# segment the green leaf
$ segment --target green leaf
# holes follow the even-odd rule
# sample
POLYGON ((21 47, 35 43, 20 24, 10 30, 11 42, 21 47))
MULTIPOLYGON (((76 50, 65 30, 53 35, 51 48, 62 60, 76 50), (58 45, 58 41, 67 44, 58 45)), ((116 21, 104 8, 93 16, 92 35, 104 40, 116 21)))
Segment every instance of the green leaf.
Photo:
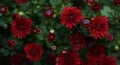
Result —
POLYGON ((10 52, 11 57, 12 56, 18 53, 15 52, 17 51, 12 51, 14 52, 10 52))
POLYGON ((19 10, 24 11, 28 9, 29 5, 29 3, 21 5, 20 4, 19 10))
POLYGON ((109 16, 114 15, 114 11, 108 6, 104 6, 102 10, 100 11, 101 13, 101 15, 106 15, 104 16, 111 17, 109 16))
POLYGON ((41 5, 44 4, 45 0, 39 0, 39 4, 41 5))
POLYGON ((52 5, 53 6, 54 6, 58 5, 62 3, 62 0, 49 0, 49 1, 52 5))
POLYGON ((4 26, 5 22, 0 18, 0 26, 4 26))
POLYGON ((43 40, 44 39, 43 35, 36 35, 39 40, 43 40))
POLYGON ((34 65, 42 65, 40 61, 36 62, 34 62, 34 65))
POLYGON ((2 16, 1 12, 0 15, 1 16, 2 16))
POLYGON ((118 65, 120 65, 120 61, 118 61, 118 65))
POLYGON ((46 40, 46 44, 48 48, 51 48, 52 45, 54 45, 46 40))
POLYGON ((9 50, 3 48, 0 50, 1 52, 4 56, 8 56, 9 54, 9 50))

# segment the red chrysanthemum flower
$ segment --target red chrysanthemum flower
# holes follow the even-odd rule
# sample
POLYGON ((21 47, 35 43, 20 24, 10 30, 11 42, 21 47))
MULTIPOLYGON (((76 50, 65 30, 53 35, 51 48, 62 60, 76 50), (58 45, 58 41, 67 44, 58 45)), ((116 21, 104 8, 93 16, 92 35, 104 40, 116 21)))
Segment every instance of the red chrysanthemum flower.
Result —
POLYGON ((91 60, 85 60, 87 61, 82 61, 82 64, 80 65, 96 65, 96 62, 91 60))
POLYGON ((113 57, 109 56, 105 56, 103 60, 99 65, 117 65, 117 60, 113 57))
POLYGON ((8 47, 11 47, 9 48, 14 49, 15 45, 16 45, 16 41, 14 40, 8 40, 7 43, 8 47))
POLYGON ((54 54, 49 54, 47 58, 47 60, 50 64, 51 63, 55 65, 56 57, 58 57, 54 54))
POLYGON ((120 0, 114 0, 114 4, 116 5, 120 5, 120 0))
POLYGON ((86 0, 89 5, 93 5, 95 2, 95 0, 86 0))
POLYGON ((87 55, 88 60, 92 60, 97 62, 102 60, 105 54, 105 46, 99 45, 92 47, 88 50, 87 55))
POLYGON ((14 18, 11 24, 11 30, 14 36, 16 37, 17 36, 19 38, 25 38, 26 36, 26 35, 30 34, 32 23, 31 19, 29 18, 18 17, 18 19, 17 17, 14 21, 14 18))
POLYGON ((96 39, 100 38, 100 39, 105 37, 107 34, 109 28, 108 23, 108 19, 104 16, 98 16, 93 19, 95 20, 92 20, 89 26, 89 31, 94 38, 96 39))
POLYGON ((13 20, 16 20, 20 18, 20 15, 18 14, 14 14, 11 16, 13 20))
POLYGON ((18 4, 24 4, 28 2, 28 0, 16 0, 14 1, 18 4))
POLYGON ((59 54, 57 59, 56 60, 56 65, 80 65, 81 63, 80 57, 79 53, 74 51, 64 50, 65 51, 61 51, 63 52, 59 54))
POLYGON ((43 13, 45 17, 50 18, 52 18, 54 14, 54 11, 51 7, 47 6, 46 8, 45 6, 45 10, 44 13, 43 13))
POLYGON ((92 6, 93 11, 98 12, 99 12, 101 8, 101 4, 96 4, 92 6))
POLYGON ((85 47, 85 36, 79 33, 80 32, 75 32, 74 34, 70 36, 70 43, 73 47, 75 51, 79 51, 78 50, 85 47))
POLYGON ((43 52, 43 48, 39 45, 36 43, 30 43, 32 44, 27 44, 24 48, 25 54, 26 52, 26 57, 31 61, 37 61, 41 59, 43 52))
POLYGON ((22 64, 24 60, 24 56, 21 52, 20 54, 18 54, 11 56, 10 60, 12 65, 22 65, 22 64))
POLYGON ((8 7, 4 5, 5 6, 0 6, 0 13, 4 14, 7 13, 8 7))
POLYGON ((115 36, 113 34, 109 34, 106 39, 110 42, 112 42, 114 40, 115 36))
POLYGON ((66 7, 62 12, 61 16, 60 17, 60 22, 61 24, 66 25, 67 28, 73 28, 71 27, 75 26, 84 18, 81 12, 82 11, 75 7, 66 7))
POLYGON ((55 33, 51 33, 51 31, 48 35, 48 40, 49 42, 53 42, 54 41, 56 37, 55 33))

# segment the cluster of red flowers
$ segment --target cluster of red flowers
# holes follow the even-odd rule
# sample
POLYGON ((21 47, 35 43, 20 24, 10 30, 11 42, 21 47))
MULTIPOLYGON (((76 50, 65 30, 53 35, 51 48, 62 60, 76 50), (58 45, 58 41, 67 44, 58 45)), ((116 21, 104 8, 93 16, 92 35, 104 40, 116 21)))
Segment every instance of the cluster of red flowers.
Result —
MULTIPOLYGON (((107 17, 103 16, 97 16, 91 20, 85 18, 84 20, 84 16, 79 12, 82 12, 78 9, 73 7, 66 7, 63 11, 60 17, 60 22, 61 24, 66 25, 67 28, 73 28, 73 26, 75 26, 80 23, 82 23, 83 27, 87 27, 91 35, 94 39, 101 39, 105 38, 108 34, 109 24, 107 17), (79 13, 79 14, 77 13, 78 11, 79 13)), ((87 60, 85 61, 76 61, 79 59, 74 59, 74 57, 73 58, 72 56, 72 61, 71 59, 70 61, 71 58, 66 55, 67 53, 67 51, 65 51, 66 54, 61 54, 58 56, 57 63, 56 65, 81 65, 79 64, 85 65, 117 65, 116 60, 113 58, 109 56, 105 53, 105 46, 99 45, 94 46, 96 47, 91 47, 90 45, 90 48, 88 47, 89 48, 87 54, 87 60), (70 62, 68 63, 67 63, 68 61, 70 62), (67 56, 67 60, 66 58, 67 56), (76 62, 74 62, 75 60, 76 62), (79 63, 77 64, 75 63, 79 63), (112 62, 109 62, 110 61, 112 62)), ((83 35, 79 32, 75 32, 75 33, 71 35, 70 40, 70 42, 74 50, 77 51, 83 48, 87 47, 87 45, 86 41, 87 41, 84 35, 83 35)), ((97 7, 93 7, 93 10, 98 11, 101 9, 97 7)), ((111 39, 110 35, 111 36, 110 34, 107 38, 109 42, 111 40, 109 39, 114 40, 112 39, 111 39)), ((96 6, 101 6, 99 5, 93 5, 96 6)), ((72 54, 71 52, 71 55, 73 56, 72 54)))
MULTIPOLYGON (((76 32, 70 36, 70 43, 75 51, 65 50, 60 53, 57 57, 51 57, 55 60, 53 62, 57 65, 81 65, 79 64, 86 65, 98 65, 96 64, 103 65, 117 65, 115 59, 105 54, 105 47, 100 45, 98 45, 94 47, 89 48, 88 51, 87 55, 87 59, 86 61, 82 61, 80 57, 80 55, 77 51, 81 49, 86 47, 87 45, 86 41, 87 41, 85 36, 81 34, 81 33, 77 31, 78 32, 76 32)), ((74 27, 81 22, 82 22, 83 27, 84 25, 86 26, 87 24, 87 27, 92 37, 96 39, 101 39, 107 36, 107 33, 109 28, 108 23, 108 19, 104 16, 96 16, 93 20, 85 19, 84 21, 84 16, 82 15, 80 10, 75 7, 66 7, 63 11, 60 17, 60 23, 64 25, 66 25, 67 28, 72 28, 74 27)), ((31 29, 32 24, 32 22, 30 18, 24 18, 20 16, 17 14, 16 13, 13 17, 13 20, 11 24, 11 30, 14 36, 16 37, 16 36, 21 39, 26 37, 26 35, 29 35, 32 29, 32 31, 33 33, 39 31, 40 33, 40 30, 38 28, 34 29, 36 28, 31 29)), ((36 43, 28 43, 30 44, 26 44, 26 46, 24 48, 26 54, 26 58, 31 61, 37 61, 41 59, 43 52, 43 50, 41 46, 40 46, 36 43)), ((55 34, 50 32, 48 35, 48 41, 53 42, 55 38, 55 34)), ((15 42, 12 40, 8 42, 8 45, 13 48, 15 46, 15 42)), ((12 62, 16 61, 17 63, 21 58, 21 57, 19 58, 12 58, 12 60, 11 61, 13 65, 16 65, 12 62)), ((48 14, 50 14, 51 11, 52 12, 51 9, 47 9, 50 10, 46 13, 43 15, 47 17, 47 13, 48 14)), ((109 38, 110 36, 109 35, 107 39, 109 40, 111 38, 109 38)), ((49 19, 53 14, 51 16, 49 15, 48 16, 49 19)), ((22 63, 22 61, 18 62, 20 63, 22 63)))
POLYGON ((116 59, 114 57, 108 56, 103 56, 105 57, 100 59, 102 59, 102 61, 96 62, 92 60, 89 60, 83 61, 81 65, 117 65, 116 59))
POLYGON ((95 47, 88 49, 91 51, 88 51, 87 55, 87 59, 83 61, 80 57, 80 54, 78 52, 67 50, 62 51, 58 56, 56 59, 56 65, 117 65, 117 62, 115 58, 105 54, 105 50, 104 46, 95 46, 95 47))
POLYGON ((59 54, 57 59, 56 60, 56 65, 80 65, 81 63, 80 54, 79 53, 74 51, 65 50, 63 51, 59 54))
MULTIPOLYGON (((100 45, 96 45, 96 46, 89 48, 88 52, 87 53, 87 61, 91 62, 93 65, 117 65, 117 63, 116 59, 115 59, 112 57, 111 57, 105 53, 105 46, 100 45), (98 50, 99 50, 99 51, 98 52, 98 50), (108 58, 109 58, 109 59, 108 60, 108 58), (110 61, 112 62, 109 62, 110 61)), ((89 64, 88 63, 88 65, 89 65, 89 64)))
MULTIPOLYGON (((65 50, 61 51, 61 53, 56 56, 57 55, 50 54, 49 58, 53 60, 48 60, 48 61, 53 63, 56 65, 117 65, 117 62, 115 58, 110 56, 106 54, 105 49, 106 49, 105 45, 99 44, 95 44, 94 41, 95 40, 100 39, 102 39, 106 37, 107 40, 111 42, 114 38, 114 35, 110 34, 108 34, 109 25, 109 21, 107 17, 105 16, 97 16, 92 19, 85 18, 82 13, 81 10, 76 7, 74 7, 68 6, 70 7, 65 7, 60 16, 60 22, 61 24, 66 26, 66 28, 68 28, 72 29, 72 28, 77 26, 78 24, 82 24, 83 26, 84 27, 88 29, 89 34, 90 38, 91 38, 95 39, 93 40, 88 40, 86 36, 81 33, 80 31, 76 31, 71 35, 70 36, 70 43, 73 48, 73 50, 65 50), (86 60, 83 60, 80 55, 79 50, 83 49, 85 48, 89 49, 88 50, 86 54, 86 60), (94 43, 95 45, 93 45, 94 43)), ((42 31, 41 30, 40 28, 32 28, 32 22, 31 18, 25 18, 17 14, 14 14, 12 17, 11 27, 11 31, 14 37, 16 37, 20 39, 25 38, 32 32, 33 33, 37 34, 42 31)), ((22 64, 25 57, 30 61, 35 61, 33 62, 39 61, 42 57, 44 49, 37 43, 27 43, 24 47, 24 49, 25 55, 21 53, 20 54, 16 54, 12 56, 11 56, 10 60, 12 65, 18 65, 22 64)), ((46 7, 45 10, 46 11, 42 14, 47 18, 52 18, 54 14, 54 10, 50 7, 46 7)), ((87 0, 85 1, 92 5, 92 9, 96 12, 100 11, 101 5, 99 4, 94 4, 94 1, 96 0, 87 0)), ((54 32, 50 33, 49 32, 48 35, 47 39, 49 42, 53 42, 55 40, 56 36, 54 32)), ((7 44, 11 49, 15 49, 14 48, 16 44, 16 41, 14 40, 8 40, 7 44)), ((4 14, 7 12, 7 8, 6 6, 2 6, 1 8, 0 6, 0 13, 4 14)), ((28 0, 15 0, 15 2, 19 4, 23 4, 28 2, 28 0)), ((117 6, 118 5, 120 4, 120 0, 114 0, 114 2, 117 6)))
MULTIPOLYGON (((86 23, 84 24, 88 23, 88 27, 89 31, 94 38, 96 39, 100 38, 100 39, 105 37, 107 34, 109 28, 108 23, 108 19, 104 16, 96 16, 93 21, 92 19, 91 22, 82 22, 83 24, 86 23)), ((60 20, 61 24, 66 25, 67 28, 73 28, 71 27, 75 26, 84 19, 84 15, 83 17, 81 13, 79 10, 79 9, 71 7, 66 7, 63 11, 60 17, 60 20)))
MULTIPOLYGON (((81 65, 79 64, 86 65, 98 65, 96 64, 103 65, 117 65, 115 59, 105 54, 105 47, 100 45, 94 46, 96 47, 89 48, 87 55, 87 59, 86 61, 82 61, 80 57, 80 55, 77 51, 81 49, 86 47, 87 46, 86 41, 87 41, 85 36, 81 34, 81 33, 77 31, 78 32, 76 32, 70 36, 70 43, 75 51, 65 50, 61 52, 58 56, 59 57, 53 57, 54 59, 56 58, 56 61, 54 61, 56 65, 81 65)), ((60 23, 64 25, 66 25, 67 28, 71 28, 74 27, 81 22, 83 26, 86 25, 92 37, 96 39, 101 39, 107 36, 107 33, 109 28, 108 23, 108 19, 104 16, 97 16, 92 20, 85 19, 84 21, 84 16, 82 15, 80 10, 75 7, 66 7, 63 11, 60 17, 60 23), (87 23, 89 24, 86 24, 87 23)), ((11 30, 14 36, 16 37, 16 36, 21 39, 22 38, 23 38, 27 37, 25 36, 30 34, 31 30, 32 22, 30 18, 24 18, 20 16, 17 14, 16 13, 13 17, 13 20, 11 24, 11 30)), ((37 61, 41 59, 43 52, 43 50, 41 46, 40 46, 36 43, 28 43, 24 48, 26 55, 27 59, 31 61, 37 61)), ((55 34, 53 33, 49 33, 48 36, 48 41, 53 42, 55 38, 55 34)), ((9 47, 11 44, 12 49, 15 42, 11 40, 11 41, 8 42, 9 47)), ((19 61, 21 57, 16 60, 15 61, 13 57, 12 60, 11 59, 13 65, 14 65, 13 62, 16 61, 18 62, 19 61)), ((32 31, 34 32, 38 31, 40 32, 38 28, 36 30, 35 27, 32 31)), ((47 13, 45 13, 44 14, 47 18, 47 13)), ((48 15, 48 19, 49 18, 52 16, 48 15)), ((50 14, 49 11, 48 14, 50 14)), ((110 37, 109 35, 108 39, 110 37)), ((19 62, 22 63, 22 61, 19 62)), ((51 11, 50 8, 49 10, 51 11)), ((52 15, 53 17, 53 14, 52 15)))

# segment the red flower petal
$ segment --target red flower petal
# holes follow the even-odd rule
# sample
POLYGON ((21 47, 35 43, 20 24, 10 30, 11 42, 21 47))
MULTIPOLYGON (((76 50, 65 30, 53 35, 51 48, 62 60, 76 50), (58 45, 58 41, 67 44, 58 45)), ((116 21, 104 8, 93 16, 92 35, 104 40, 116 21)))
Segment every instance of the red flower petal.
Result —
POLYGON ((76 51, 72 51, 66 50, 68 51, 65 50, 63 51, 61 51, 63 52, 59 54, 57 59, 56 60, 56 65, 80 65, 81 63, 79 53, 75 52, 76 51))
POLYGON ((81 49, 85 47, 85 36, 79 33, 80 32, 76 32, 72 35, 71 35, 70 39, 70 43, 73 47, 75 51, 79 51, 77 50, 81 49))
POLYGON ((105 56, 103 60, 104 61, 99 64, 101 65, 117 65, 117 61, 116 58, 109 56, 105 56))
POLYGON ((24 59, 24 55, 21 53, 19 54, 18 54, 11 56, 10 60, 12 65, 21 65, 23 63, 24 59))
POLYGON ((103 60, 103 59, 105 55, 105 47, 101 45, 99 45, 89 48, 87 55, 88 60, 92 60, 98 62, 98 61, 103 60))
POLYGON ((16 0, 14 1, 18 4, 24 4, 28 2, 28 0, 16 0))

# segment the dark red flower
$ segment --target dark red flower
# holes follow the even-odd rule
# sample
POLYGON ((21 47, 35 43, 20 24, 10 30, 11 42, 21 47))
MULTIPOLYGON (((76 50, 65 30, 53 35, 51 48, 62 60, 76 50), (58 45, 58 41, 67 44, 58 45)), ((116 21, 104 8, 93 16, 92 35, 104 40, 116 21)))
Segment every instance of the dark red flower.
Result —
POLYGON ((113 57, 109 56, 105 56, 103 60, 99 65, 117 65, 117 60, 113 57))
POLYGON ((26 52, 26 57, 31 61, 37 61, 41 59, 43 52, 43 48, 39 45, 36 43, 29 43, 31 44, 26 44, 26 46, 24 48, 25 54, 26 52))
POLYGON ((9 48, 14 49, 15 45, 16 45, 16 41, 14 40, 8 40, 7 43, 8 47, 11 47, 9 48))
POLYGON ((93 19, 95 20, 92 20, 89 26, 89 31, 94 38, 96 39, 100 38, 100 39, 104 38, 107 34, 109 28, 108 23, 108 19, 104 16, 98 16, 93 19))
POLYGON ((101 8, 101 4, 96 4, 92 6, 93 11, 98 12, 99 12, 101 8))
POLYGON ((110 43, 111 42, 114 40, 114 35, 113 34, 109 34, 107 37, 107 39, 110 43))
POLYGON ((120 0, 114 0, 114 4, 116 5, 120 5, 120 0))
POLYGON ((86 18, 84 18, 81 22, 82 26, 84 27, 88 27, 91 21, 90 19, 86 18))
POLYGON ((54 41, 56 36, 55 33, 49 33, 48 36, 48 40, 49 42, 53 42, 54 41))
POLYGON ((95 0, 86 0, 89 5, 93 5, 95 2, 95 0))
POLYGON ((52 18, 54 14, 54 10, 50 7, 48 7, 50 6, 46 7, 44 12, 44 16, 48 18, 52 18))
POLYGON ((18 4, 25 4, 29 1, 27 0, 16 0, 14 1, 18 4))
POLYGON ((82 34, 78 32, 75 32, 74 34, 70 36, 70 43, 73 47, 75 51, 79 51, 78 50, 85 47, 85 36, 82 34))
POLYGON ((91 60, 85 60, 87 61, 82 61, 82 64, 80 65, 96 65, 96 62, 91 60))
POLYGON ((26 36, 26 35, 30 34, 32 23, 31 19, 30 18, 26 18, 21 17, 17 18, 14 20, 14 18, 11 24, 11 30, 14 36, 16 37, 17 36, 19 38, 25 38, 26 36))
POLYGON ((39 28, 32 28, 32 33, 37 34, 41 32, 41 29, 39 28))
POLYGON ((20 18, 20 15, 18 14, 13 14, 12 17, 13 20, 16 20, 20 18))
POLYGON ((24 60, 24 56, 21 52, 20 54, 18 54, 11 56, 10 60, 12 65, 22 65, 22 64, 24 60))
POLYGON ((57 56, 54 54, 49 54, 47 58, 47 61, 50 63, 55 64, 56 58, 57 56))
POLYGON ((59 54, 57 59, 56 60, 56 65, 80 65, 81 64, 80 55, 79 53, 74 51, 64 50, 65 51, 61 51, 63 52, 59 54))
POLYGON ((81 10, 75 7, 66 7, 62 12, 61 16, 60 17, 60 23, 64 25, 66 25, 67 28, 71 28, 75 26, 84 18, 81 12, 81 10))
POLYGON ((7 13, 8 7, 6 6, 0 6, 0 13, 5 14, 7 13))
POLYGON ((89 48, 88 53, 87 51, 87 56, 88 60, 91 60, 97 62, 103 60, 103 58, 105 54, 105 46, 99 45, 89 48))

